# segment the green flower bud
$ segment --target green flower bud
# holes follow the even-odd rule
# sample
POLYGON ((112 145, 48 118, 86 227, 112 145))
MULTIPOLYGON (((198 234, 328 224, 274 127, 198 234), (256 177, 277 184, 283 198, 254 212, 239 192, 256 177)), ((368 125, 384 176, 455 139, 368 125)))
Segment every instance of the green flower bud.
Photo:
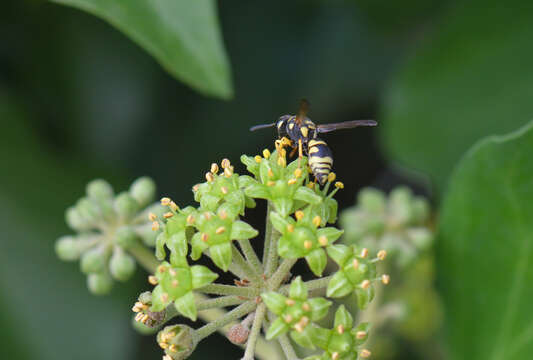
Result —
POLYGON ((113 285, 113 281, 109 274, 104 272, 102 273, 92 273, 87 276, 87 285, 90 292, 95 295, 104 295, 108 294, 111 290, 113 285))
POLYGON ((122 226, 117 229, 115 234, 114 241, 117 245, 124 249, 128 249, 137 244, 140 239, 138 235, 132 227, 128 226, 122 226))
POLYGON ((112 199, 113 195, 113 189, 109 183, 102 179, 95 179, 88 183, 86 189, 88 197, 94 200, 112 199))
POLYGON ((174 360, 183 360, 190 356, 196 347, 196 343, 194 340, 194 330, 186 325, 171 325, 173 326, 168 326, 158 333, 157 337, 157 341, 160 346, 169 357, 174 360))
POLYGON ((129 194, 136 200, 140 207, 143 207, 147 205, 155 199, 156 191, 156 187, 154 182, 151 178, 147 177, 141 177, 134 181, 130 187, 129 194))
POLYGON ((121 281, 125 281, 129 280, 134 273, 136 267, 136 263, 133 257, 125 253, 122 249, 116 248, 111 258, 109 263, 111 275, 112 275, 114 279, 121 281))
POLYGON ((413 210, 411 204, 412 197, 412 193, 410 189, 406 187, 398 187, 391 192, 390 195, 389 207, 391 215, 396 223, 406 225, 411 221, 413 214, 413 210))
POLYGON ((114 207, 116 212, 122 217, 128 219, 132 217, 139 209, 139 205, 135 199, 127 192, 123 192, 118 194, 114 201, 114 207))
POLYGON ((153 247, 155 246, 157 237, 158 237, 161 232, 161 230, 154 231, 151 224, 145 224, 147 225, 138 226, 140 227, 136 228, 136 232, 141 238, 144 244, 148 246, 153 247))
POLYGON ((107 256, 106 252, 103 247, 98 247, 89 250, 82 255, 80 263, 80 267, 82 272, 86 274, 94 273, 98 273, 103 271, 106 265, 107 261, 107 256))
POLYGON ((76 230, 80 231, 84 231, 92 228, 92 222, 85 220, 81 215, 76 207, 71 207, 66 210, 65 214, 65 218, 66 222, 70 228, 76 230))
POLYGON ((386 199, 385 194, 381 191, 377 189, 371 188, 366 188, 361 190, 358 196, 358 202, 362 208, 369 213, 376 214, 381 214, 385 212, 386 206, 386 199))
POLYGON ((72 261, 76 260, 80 257, 81 253, 81 248, 80 244, 78 240, 72 236, 63 236, 56 241, 55 246, 55 250, 57 255, 61 260, 68 261, 72 261))
POLYGON ((416 247, 420 250, 426 250, 431 244, 433 240, 433 234, 429 229, 425 228, 412 228, 407 230, 407 236, 416 247))
POLYGON ((97 204, 93 201, 87 198, 83 198, 78 201, 76 205, 76 209, 78 213, 84 221, 88 224, 94 225, 98 221, 101 219, 101 215, 100 210, 97 204))

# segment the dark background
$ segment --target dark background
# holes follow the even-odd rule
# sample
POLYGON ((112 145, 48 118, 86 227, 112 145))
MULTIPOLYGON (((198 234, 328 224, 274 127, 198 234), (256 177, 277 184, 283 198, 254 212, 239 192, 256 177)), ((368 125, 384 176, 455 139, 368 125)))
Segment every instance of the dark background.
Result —
MULTIPOLYGON (((236 95, 230 102, 201 96, 166 73, 151 57, 121 33, 95 17, 73 9, 41 1, 6 0, 0 12, 0 220, 0 353, 7 359, 158 359, 162 356, 152 337, 141 337, 130 328, 130 307, 139 292, 147 288, 144 271, 138 270, 135 281, 116 285, 111 296, 98 298, 89 294, 77 265, 57 261, 52 247, 56 238, 69 232, 63 220, 63 211, 83 195, 85 183, 98 176, 109 180, 117 191, 126 188, 137 176, 148 175, 155 179, 161 195, 169 195, 181 205, 193 203, 191 186, 200 181, 211 163, 228 157, 240 172, 244 171, 238 160, 242 153, 253 155, 272 145, 275 131, 248 132, 250 125, 273 122, 280 115, 294 112, 302 96, 311 102, 310 118, 319 123, 372 118, 385 125, 381 105, 392 78, 423 41, 444 24, 441 20, 454 1, 411 0, 399 2, 381 1, 226 1, 219 3, 219 13, 225 45, 230 58, 236 95)), ((346 130, 325 137, 335 154, 335 172, 347 187, 336 196, 342 209, 353 204, 357 190, 370 184, 387 190, 398 184, 409 184, 419 193, 432 194, 427 182, 398 170, 384 155, 378 128, 346 130)), ((238 358, 241 351, 227 344, 221 336, 212 336, 193 356, 197 359, 207 356, 238 358)), ((249 214, 255 227, 262 227, 264 204, 249 214)))

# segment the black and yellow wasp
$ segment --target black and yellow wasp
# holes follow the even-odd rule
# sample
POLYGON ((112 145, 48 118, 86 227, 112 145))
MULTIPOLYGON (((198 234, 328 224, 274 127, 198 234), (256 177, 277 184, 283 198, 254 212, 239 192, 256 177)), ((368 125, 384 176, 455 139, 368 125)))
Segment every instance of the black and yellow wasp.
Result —
POLYGON ((306 116, 309 108, 309 103, 305 100, 301 100, 298 115, 282 115, 275 123, 253 126, 250 130, 252 131, 275 126, 278 132, 279 139, 286 138, 290 140, 291 147, 299 152, 299 158, 304 155, 308 156, 309 165, 316 180, 322 185, 326 182, 333 165, 333 155, 331 150, 323 139, 318 138, 318 134, 325 133, 340 129, 354 128, 360 126, 376 126, 377 122, 373 120, 358 120, 327 124, 321 124, 317 125, 306 116))

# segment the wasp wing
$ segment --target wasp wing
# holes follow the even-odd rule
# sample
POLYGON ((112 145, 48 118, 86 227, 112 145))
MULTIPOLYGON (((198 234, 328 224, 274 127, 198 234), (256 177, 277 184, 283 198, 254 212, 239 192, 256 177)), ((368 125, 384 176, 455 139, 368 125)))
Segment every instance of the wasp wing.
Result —
POLYGON ((356 120, 352 121, 349 121, 337 123, 325 124, 320 124, 316 126, 318 133, 324 133, 334 131, 340 129, 345 129, 352 128, 360 126, 377 126, 377 122, 373 120, 356 120))
POLYGON ((269 128, 275 126, 275 123, 271 123, 273 124, 263 124, 254 126, 250 128, 250 131, 255 131, 260 129, 269 128))

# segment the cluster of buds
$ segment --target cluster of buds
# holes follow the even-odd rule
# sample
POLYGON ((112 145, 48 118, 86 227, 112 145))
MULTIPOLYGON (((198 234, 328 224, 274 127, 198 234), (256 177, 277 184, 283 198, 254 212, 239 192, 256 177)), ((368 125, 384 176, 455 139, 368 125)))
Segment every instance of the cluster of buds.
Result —
POLYGON ((115 195, 111 186, 103 180, 94 180, 87 185, 86 196, 77 201, 76 205, 66 210, 66 223, 78 234, 65 236, 58 239, 55 247, 58 257, 66 261, 73 261, 80 259, 80 270, 87 275, 88 289, 95 294, 106 294, 111 290, 114 280, 127 281, 133 274, 136 267, 136 261, 130 254, 130 250, 143 245, 153 246, 158 233, 151 230, 152 226, 145 215, 149 212, 154 213, 162 213, 163 208, 157 204, 152 204, 155 197, 155 186, 153 181, 145 176, 136 180, 127 192, 123 192, 115 195))
POLYGON ((345 231, 343 241, 348 244, 357 244, 368 248, 372 250, 385 249, 394 257, 398 265, 404 266, 413 262, 419 254, 428 248, 434 240, 433 232, 429 229, 428 224, 430 214, 428 201, 424 198, 416 196, 406 187, 400 187, 393 190, 388 197, 379 190, 370 188, 364 189, 359 193, 356 206, 344 210, 340 218, 340 222, 345 231))

